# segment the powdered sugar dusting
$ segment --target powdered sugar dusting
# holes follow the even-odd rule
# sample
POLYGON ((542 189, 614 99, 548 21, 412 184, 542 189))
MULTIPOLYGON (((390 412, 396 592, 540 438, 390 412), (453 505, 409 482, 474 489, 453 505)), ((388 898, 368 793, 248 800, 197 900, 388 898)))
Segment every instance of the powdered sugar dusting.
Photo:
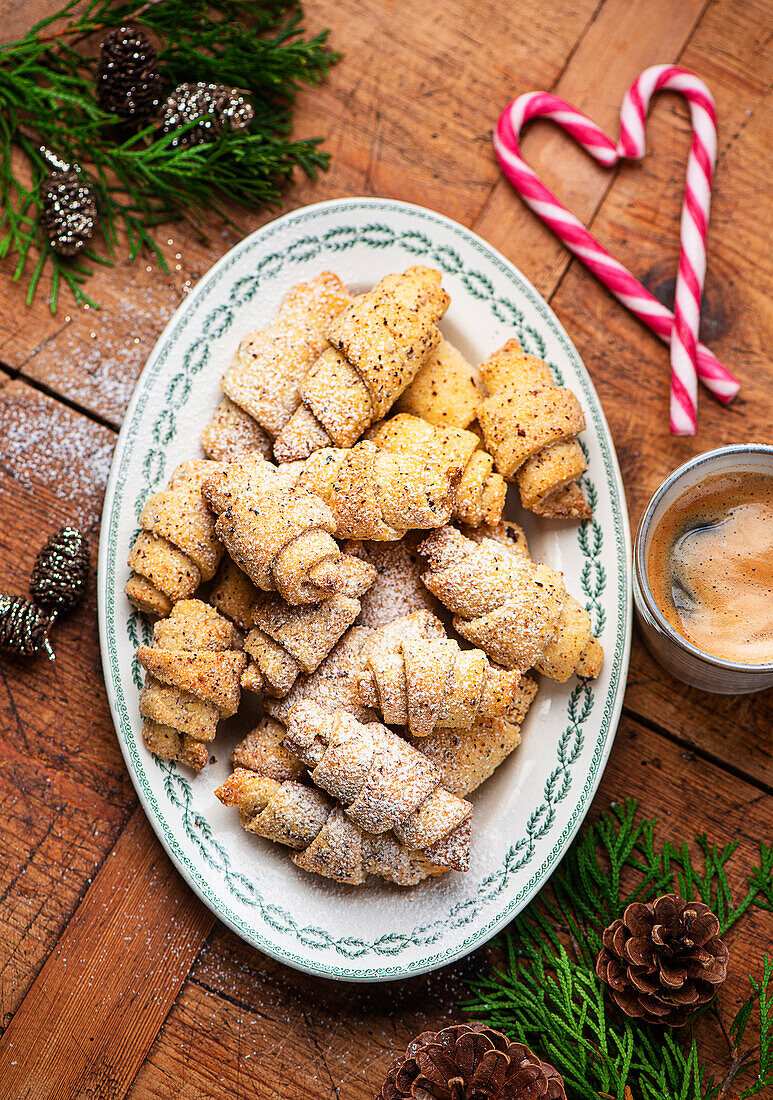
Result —
POLYGON ((110 467, 115 439, 111 433, 54 401, 36 393, 20 383, 12 383, 3 390, 0 406, 0 452, 5 473, 16 480, 25 491, 44 498, 53 496, 60 505, 62 517, 79 526, 89 527, 96 523, 110 467))
MULTIPOLYGON (((459 824, 472 813, 472 807, 440 788, 440 772, 426 757, 402 738, 378 723, 363 725, 341 710, 332 715, 312 702, 305 701, 294 707, 288 716, 287 746, 314 770, 313 776, 329 793, 345 802, 347 815, 369 832, 380 832, 395 828, 398 839, 412 848, 422 848, 454 832, 459 824), (372 753, 370 765, 365 773, 358 768, 362 748, 367 749, 365 757, 372 753)), ((465 860, 455 837, 452 866, 460 866, 465 860)))
POLYGON ((421 582, 419 574, 420 560, 414 548, 416 542, 409 537, 395 543, 376 543, 344 544, 347 553, 360 555, 377 569, 377 575, 372 587, 361 597, 362 609, 358 623, 374 628, 379 628, 399 617, 415 610, 427 610, 435 613, 440 605, 421 582))

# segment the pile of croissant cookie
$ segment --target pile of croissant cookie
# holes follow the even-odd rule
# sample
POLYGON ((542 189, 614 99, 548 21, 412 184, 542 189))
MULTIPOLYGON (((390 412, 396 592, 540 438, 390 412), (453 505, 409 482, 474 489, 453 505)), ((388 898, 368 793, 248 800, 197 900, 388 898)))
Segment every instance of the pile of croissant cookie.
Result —
POLYGON ((467 798, 519 744, 521 724, 539 688, 529 669, 558 681, 598 675, 603 656, 586 611, 567 591, 561 573, 531 559, 522 528, 502 520, 508 481, 517 485, 522 507, 545 518, 586 519, 591 513, 578 480, 586 465, 577 437, 585 421, 576 395, 555 383, 548 365, 511 340, 476 369, 441 334, 438 325, 450 302, 436 270, 417 266, 382 278, 369 292, 355 296, 329 271, 288 291, 271 325, 244 338, 222 380, 223 398, 201 437, 206 457, 185 462, 145 505, 129 560, 128 599, 156 621, 153 642, 136 653, 147 676, 140 697, 145 745, 159 757, 203 770, 221 719, 235 715, 244 691, 261 696, 263 719, 233 751, 233 773, 215 792, 222 803, 237 808, 245 830, 289 848, 294 865, 343 883, 362 884, 371 874, 403 886, 470 865, 473 807, 467 798))

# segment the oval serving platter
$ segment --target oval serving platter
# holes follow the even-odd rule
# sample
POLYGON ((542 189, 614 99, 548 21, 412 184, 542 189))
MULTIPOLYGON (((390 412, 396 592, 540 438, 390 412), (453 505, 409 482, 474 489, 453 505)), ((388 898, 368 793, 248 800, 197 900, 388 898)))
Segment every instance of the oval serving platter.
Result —
POLYGON ((390 200, 358 198, 324 202, 284 215, 248 237, 213 266, 170 319, 139 380, 118 439, 105 499, 99 555, 99 623, 104 674, 117 734, 134 785, 149 820, 182 875, 216 915, 251 945, 292 966, 317 975, 350 980, 391 980, 433 969, 464 955, 488 939, 522 909, 556 867, 586 813, 610 752, 622 704, 630 646, 630 537, 623 487, 611 437, 593 385, 574 347, 549 307, 513 265, 468 229, 430 210, 390 200), (597 681, 544 682, 523 727, 521 746, 472 797, 475 807, 472 863, 468 874, 451 874, 405 891, 378 881, 364 887, 342 887, 295 869, 284 849, 244 832, 234 811, 221 805, 212 792, 227 777, 235 735, 220 734, 211 751, 217 759, 199 775, 154 757, 143 745, 138 700, 142 677, 133 655, 137 645, 151 636, 150 626, 122 594, 129 573, 125 561, 145 499, 163 486, 179 461, 199 455, 198 437, 220 398, 219 380, 243 334, 267 324, 285 291, 324 269, 334 270, 355 291, 367 289, 383 275, 415 264, 439 267, 452 304, 440 328, 472 361, 479 362, 511 336, 550 363, 557 380, 573 388, 583 406, 588 424, 581 438, 589 461, 583 485, 594 510, 586 524, 550 523, 521 515, 534 556, 565 572, 567 588, 586 606, 605 651, 605 664, 597 681))

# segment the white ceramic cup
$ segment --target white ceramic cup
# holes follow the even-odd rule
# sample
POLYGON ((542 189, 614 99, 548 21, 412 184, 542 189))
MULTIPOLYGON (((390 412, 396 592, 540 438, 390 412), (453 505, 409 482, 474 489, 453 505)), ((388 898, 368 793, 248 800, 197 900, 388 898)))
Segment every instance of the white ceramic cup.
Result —
POLYGON ((743 664, 704 652, 678 633, 665 618, 656 603, 648 580, 646 566, 651 538, 661 518, 682 494, 708 477, 729 473, 753 473, 773 476, 773 445, 749 443, 724 446, 697 456, 680 467, 661 483, 647 505, 636 534, 634 546, 633 594, 638 623, 646 645, 657 661, 677 679, 708 692, 728 694, 750 693, 773 686, 773 660, 763 664, 743 664))

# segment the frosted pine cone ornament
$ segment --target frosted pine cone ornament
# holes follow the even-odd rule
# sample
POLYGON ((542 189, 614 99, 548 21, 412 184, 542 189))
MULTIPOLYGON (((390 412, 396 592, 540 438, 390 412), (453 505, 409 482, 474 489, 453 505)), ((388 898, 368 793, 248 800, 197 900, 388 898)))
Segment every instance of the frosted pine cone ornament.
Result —
POLYGON ((629 1016, 650 1024, 681 1026, 696 1009, 710 1000, 725 979, 729 955, 727 947, 721 939, 719 921, 707 905, 698 901, 688 901, 669 893, 648 904, 633 903, 627 907, 621 919, 615 920, 603 933, 603 946, 597 958, 596 972, 608 987, 617 1006, 629 1016))
POLYGON ((254 117, 254 108, 245 95, 238 89, 215 83, 181 83, 169 96, 163 105, 161 113, 161 132, 166 135, 190 123, 199 123, 171 140, 171 146, 186 146, 216 141, 225 130, 236 131, 246 129, 254 117))
POLYGON ((71 257, 79 252, 93 236, 98 214, 97 207, 93 192, 80 171, 68 165, 51 172, 41 184, 39 195, 40 203, 40 220, 43 231, 52 249, 62 256, 71 257))
POLYGON ((504 1034, 481 1023, 451 1025, 437 1032, 424 1032, 409 1043, 404 1056, 393 1063, 376 1100, 566 1100, 563 1078, 551 1065, 542 1061, 524 1044, 510 1041, 504 1034))
POLYGON ((32 657, 42 648, 51 661, 55 658, 48 639, 49 617, 44 610, 22 597, 0 594, 0 653, 16 656, 32 657))
POLYGON ((149 37, 142 29, 127 24, 113 30, 107 35, 101 44, 96 73, 96 91, 99 104, 102 109, 117 116, 124 122, 141 122, 157 112, 161 100, 162 80, 158 65, 157 52, 149 37))
POLYGON ((55 615, 72 610, 78 603, 83 593, 88 573, 90 557, 88 544, 83 534, 75 527, 66 525, 49 538, 37 556, 30 580, 30 592, 38 606, 46 609, 50 614, 55 615))

